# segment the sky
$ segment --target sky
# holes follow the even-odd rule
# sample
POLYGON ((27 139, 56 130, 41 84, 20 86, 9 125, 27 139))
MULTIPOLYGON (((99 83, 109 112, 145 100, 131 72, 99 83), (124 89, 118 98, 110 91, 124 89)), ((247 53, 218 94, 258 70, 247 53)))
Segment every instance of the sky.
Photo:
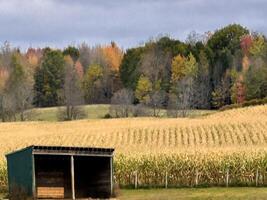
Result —
POLYGON ((248 28, 253 31, 257 31, 267 35, 267 0, 0 0, 0 42, 9 41, 11 45, 25 49, 29 47, 40 47, 49 46, 57 48, 63 48, 69 45, 77 45, 82 42, 86 42, 90 45, 101 44, 106 44, 113 41, 125 49, 139 45, 151 38, 161 35, 167 35, 176 39, 185 40, 188 34, 194 30, 198 33, 202 33, 215 30, 231 23, 238 23, 248 28))

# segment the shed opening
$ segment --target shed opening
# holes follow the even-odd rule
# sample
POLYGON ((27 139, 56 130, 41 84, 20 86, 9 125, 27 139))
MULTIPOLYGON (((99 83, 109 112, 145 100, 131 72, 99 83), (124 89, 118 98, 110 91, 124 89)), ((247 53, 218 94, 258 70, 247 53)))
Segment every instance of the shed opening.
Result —
POLYGON ((93 157, 77 156, 79 157, 74 157, 75 181, 75 196, 78 198, 84 198, 88 197, 97 198, 108 198, 110 194, 111 177, 110 176, 111 171, 110 164, 110 159, 106 157, 93 157))
POLYGON ((70 161, 70 157, 66 156, 44 155, 34 155, 35 165, 35 172, 36 188, 37 198, 57 198, 61 199, 66 198, 72 198, 71 183, 71 176, 70 161))

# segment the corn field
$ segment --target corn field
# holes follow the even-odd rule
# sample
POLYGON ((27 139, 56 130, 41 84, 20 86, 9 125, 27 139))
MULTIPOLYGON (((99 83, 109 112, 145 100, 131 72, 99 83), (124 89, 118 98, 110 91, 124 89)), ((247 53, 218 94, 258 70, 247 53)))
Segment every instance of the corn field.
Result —
POLYGON ((115 169, 116 181, 123 186, 136 186, 140 187, 159 186, 166 186, 171 187, 227 185, 266 185, 267 141, 267 106, 263 105, 226 111, 195 118, 181 118, 177 119, 165 118, 137 118, 85 120, 68 122, 34 122, 0 123, 0 164, 0 183, 0 187, 5 186, 7 182, 6 173, 6 167, 4 155, 9 152, 31 145, 83 146, 110 147, 115 147, 115 169))
POLYGON ((199 153, 191 154, 185 153, 169 155, 163 155, 132 157, 127 157, 122 155, 117 157, 115 164, 116 181, 122 186, 143 187, 185 187, 208 186, 263 186, 267 185, 267 152, 250 152, 249 154, 245 152, 226 153, 222 152, 214 152, 210 153, 199 153))

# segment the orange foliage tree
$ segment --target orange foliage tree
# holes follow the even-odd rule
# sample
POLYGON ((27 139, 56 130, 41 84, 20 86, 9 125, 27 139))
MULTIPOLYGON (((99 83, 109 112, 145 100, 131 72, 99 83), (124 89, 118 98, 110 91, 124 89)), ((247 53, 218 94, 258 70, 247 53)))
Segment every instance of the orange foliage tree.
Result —
POLYGON ((79 60, 75 63, 75 69, 77 73, 77 74, 79 77, 79 79, 82 79, 84 74, 83 66, 82 65, 79 60))
POLYGON ((32 48, 30 48, 27 50, 26 57, 28 62, 32 67, 36 67, 39 63, 42 56, 42 50, 40 48, 36 49, 32 48))
POLYGON ((103 52, 108 64, 111 69, 111 70, 115 71, 119 71, 119 67, 121 63, 123 57, 123 53, 122 49, 121 49, 117 46, 115 42, 111 42, 111 44, 103 47, 103 52))

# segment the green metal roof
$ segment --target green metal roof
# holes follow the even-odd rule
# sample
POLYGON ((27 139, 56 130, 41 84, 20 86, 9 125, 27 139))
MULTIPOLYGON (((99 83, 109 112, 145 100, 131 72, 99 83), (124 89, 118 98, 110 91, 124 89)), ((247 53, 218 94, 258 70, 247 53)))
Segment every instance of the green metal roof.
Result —
POLYGON ((83 147, 63 146, 36 146, 32 145, 22 149, 6 154, 6 156, 9 156, 28 149, 32 149, 32 154, 46 155, 71 155, 98 156, 113 156, 114 149, 112 148, 107 148, 87 147, 83 147))

